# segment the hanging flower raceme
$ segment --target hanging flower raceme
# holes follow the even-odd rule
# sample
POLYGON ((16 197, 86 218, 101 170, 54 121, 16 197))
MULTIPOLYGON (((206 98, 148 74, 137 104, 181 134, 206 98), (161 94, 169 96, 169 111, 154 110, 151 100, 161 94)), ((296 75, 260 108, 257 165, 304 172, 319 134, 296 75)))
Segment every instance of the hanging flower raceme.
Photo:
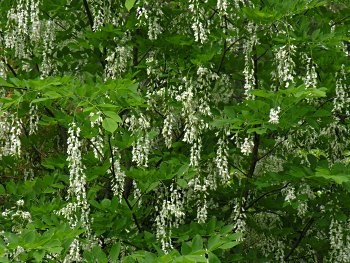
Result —
POLYGON ((103 158, 103 149, 104 145, 103 134, 102 124, 103 120, 101 111, 96 113, 91 113, 89 114, 91 122, 90 121, 91 127, 92 128, 97 127, 98 129, 98 134, 95 136, 91 138, 91 144, 94 155, 95 158, 101 161, 103 158))
POLYGON ((155 220, 156 226, 156 238, 161 242, 163 253, 168 253, 173 247, 171 239, 172 232, 171 228, 180 226, 179 225, 183 223, 185 213, 183 212, 184 208, 184 199, 181 191, 176 188, 176 185, 172 184, 169 189, 163 189, 159 194, 159 206, 156 206, 156 210, 158 214, 155 220))
POLYGON ((38 113, 38 106, 36 105, 30 105, 29 116, 29 135, 32 135, 37 133, 38 129, 39 116, 38 113))
POLYGON ((150 127, 150 123, 148 119, 142 114, 141 114, 139 118, 134 117, 136 116, 130 116, 132 117, 126 119, 126 123, 128 124, 130 132, 131 130, 133 134, 138 134, 139 138, 132 145, 132 161, 136 163, 138 166, 142 166, 147 167, 148 165, 148 157, 150 153, 151 148, 151 144, 149 136, 147 132, 150 127))
POLYGON ((126 175, 125 175, 124 171, 122 171, 120 163, 120 155, 116 146, 112 149, 113 159, 111 156, 110 161, 113 166, 109 169, 109 173, 113 175, 112 181, 113 185, 112 188, 114 195, 118 197, 120 203, 122 200, 124 189, 124 184, 126 175))
POLYGON ((241 152, 245 155, 249 155, 252 152, 254 145, 253 141, 248 137, 249 138, 245 138, 243 143, 240 148, 241 148, 241 152))
POLYGON ((271 108, 270 111, 269 116, 269 120, 268 122, 272 124, 278 124, 279 122, 279 114, 281 110, 279 106, 276 108, 271 108))
POLYGON ((243 72, 245 80, 244 88, 245 92, 244 93, 248 100, 249 99, 254 99, 254 95, 250 92, 255 88, 256 84, 256 78, 254 70, 253 51, 258 42, 257 33, 256 35, 257 26, 251 22, 249 22, 247 28, 249 33, 251 37, 244 42, 243 47, 245 57, 245 66, 243 72))
POLYGON ((228 182, 230 178, 230 175, 228 167, 228 149, 227 140, 220 138, 218 142, 218 148, 216 154, 217 155, 215 159, 216 164, 219 176, 220 176, 223 183, 224 184, 228 182))
POLYGON ((275 53, 275 59, 276 71, 272 72, 272 79, 277 82, 279 86, 283 88, 287 88, 292 84, 294 84, 295 80, 294 81, 295 69, 295 63, 293 59, 293 57, 295 54, 296 50, 296 46, 292 45, 284 45, 277 49, 275 53))
POLYGON ((67 200, 69 200, 68 204, 58 212, 59 215, 63 215, 68 221, 71 227, 74 228, 79 224, 86 230, 85 234, 86 238, 92 243, 87 245, 83 246, 78 239, 74 239, 70 247, 69 252, 63 262, 82 262, 81 251, 83 249, 87 249, 93 245, 93 237, 91 236, 90 215, 90 208, 87 200, 86 177, 84 170, 85 168, 82 162, 82 152, 81 154, 82 143, 80 139, 80 129, 74 122, 71 123, 68 131, 67 150, 68 155, 67 159, 69 171, 69 184, 67 200))

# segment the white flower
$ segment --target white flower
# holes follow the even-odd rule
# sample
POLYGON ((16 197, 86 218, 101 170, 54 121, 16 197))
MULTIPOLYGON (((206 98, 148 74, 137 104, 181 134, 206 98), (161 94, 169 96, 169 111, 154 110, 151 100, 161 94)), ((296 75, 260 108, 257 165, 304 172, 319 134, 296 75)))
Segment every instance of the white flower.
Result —
POLYGON ((24 200, 21 199, 16 202, 17 206, 23 206, 24 204, 24 200))
POLYGON ((279 122, 279 114, 281 110, 280 107, 275 108, 277 109, 272 108, 270 109, 269 120, 268 122, 274 124, 278 124, 279 122))
POLYGON ((248 155, 252 152, 254 145, 254 144, 249 138, 245 138, 244 141, 244 142, 241 146, 241 151, 244 155, 248 155))

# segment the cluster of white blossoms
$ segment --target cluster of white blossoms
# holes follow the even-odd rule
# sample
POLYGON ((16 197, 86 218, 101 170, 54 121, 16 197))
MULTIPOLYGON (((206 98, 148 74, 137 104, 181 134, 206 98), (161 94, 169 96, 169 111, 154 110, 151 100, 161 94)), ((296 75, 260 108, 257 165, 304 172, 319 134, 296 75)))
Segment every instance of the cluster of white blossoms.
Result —
POLYGON ((177 189, 175 184, 170 184, 169 191, 165 189, 159 193, 157 193, 159 197, 159 206, 160 207, 156 206, 156 211, 158 214, 155 219, 156 227, 156 235, 157 239, 161 242, 162 249, 164 253, 168 253, 173 247, 171 240, 172 231, 170 230, 174 227, 178 227, 181 223, 182 224, 185 216, 184 209, 184 197, 180 190, 177 189))
POLYGON ((42 55, 41 76, 42 79, 48 76, 54 72, 56 68, 55 59, 53 56, 53 49, 55 45, 56 35, 56 27, 53 21, 49 20, 45 23, 44 31, 42 35, 43 42, 42 55))
MULTIPOLYGON (((30 46, 35 46, 35 44, 39 43, 41 39, 41 24, 39 18, 39 0, 19 0, 14 7, 7 11, 7 30, 4 31, 4 43, 6 48, 13 49, 17 58, 22 59, 29 59, 31 53, 30 46)), ((23 60, 22 63, 22 68, 25 72, 31 70, 30 64, 23 60)))
POLYGON ((198 77, 196 83, 195 95, 198 100, 198 112, 203 115, 206 116, 212 116, 210 105, 211 103, 211 96, 210 98, 211 93, 209 87, 211 87, 212 82, 214 82, 219 79, 219 76, 209 68, 201 66, 199 66, 197 70, 197 75, 198 77))
POLYGON ((217 0, 217 8, 221 15, 227 15, 227 11, 226 13, 228 7, 228 3, 227 0, 217 0))
MULTIPOLYGON (((63 215, 68 221, 71 227, 73 228, 80 224, 86 230, 85 234, 88 240, 92 240, 91 236, 90 215, 90 208, 87 200, 86 191, 87 193, 86 184, 86 176, 84 171, 85 167, 82 163, 82 156, 81 152, 82 144, 80 140, 80 128, 76 126, 75 122, 70 124, 68 132, 67 151, 68 156, 67 159, 69 170, 69 184, 67 200, 71 199, 66 206, 58 212, 59 215, 63 215)), ((81 262, 82 260, 80 252, 82 245, 78 239, 74 239, 70 246, 69 252, 63 262, 81 262)))
POLYGON ((191 144, 191 165, 196 167, 199 165, 200 155, 202 147, 201 135, 204 130, 209 128, 208 123, 204 122, 200 115, 206 116, 210 117, 212 115, 210 107, 210 92, 208 92, 208 87, 210 87, 212 82, 218 78, 218 75, 209 69, 199 65, 197 72, 198 77, 196 82, 189 80, 185 77, 182 79, 183 85, 179 87, 179 93, 175 97, 176 100, 182 103, 182 110, 181 115, 185 121, 184 134, 183 141, 191 144))
POLYGON ((221 178, 223 184, 227 183, 230 179, 230 175, 228 165, 228 152, 229 148, 228 146, 228 142, 226 138, 220 138, 218 141, 218 147, 215 160, 219 177, 221 178))
POLYGON ((22 134, 22 120, 16 115, 10 115, 4 111, 0 117, 0 156, 11 156, 20 157, 22 152, 21 149, 21 142, 20 137, 22 134))
POLYGON ((316 196, 308 184, 304 183, 299 187, 297 194, 297 196, 303 196, 303 195, 307 197, 307 199, 302 201, 299 200, 298 202, 297 213, 300 218, 304 218, 305 215, 308 210, 308 200, 312 200, 316 198, 316 196))
MULTIPOLYGON (((210 20, 206 19, 205 14, 205 10, 204 8, 200 6, 200 1, 198 0, 189 0, 189 9, 192 14, 190 17, 191 17, 192 22, 192 26, 191 26, 194 33, 194 37, 196 42, 201 42, 202 44, 206 42, 210 33, 210 29, 209 28, 210 24, 210 20)), ((207 0, 203 1, 207 3, 207 0)))
POLYGON ((330 226, 329 233, 330 249, 331 247, 330 258, 331 262, 343 263, 350 262, 350 236, 348 232, 350 222, 346 222, 344 223, 340 222, 335 219, 332 219, 330 226))
POLYGON ((12 231, 15 233, 22 233, 22 230, 25 229, 26 225, 32 222, 32 219, 31 214, 23 209, 24 203, 24 201, 25 200, 21 199, 16 202, 16 206, 14 206, 8 209, 5 209, 1 214, 1 216, 5 219, 10 220, 12 224, 12 231))
POLYGON ((164 14, 162 10, 163 2, 164 1, 150 1, 150 2, 147 0, 143 1, 143 6, 138 6, 136 11, 137 15, 138 23, 140 25, 147 25, 148 27, 148 38, 151 40, 157 40, 158 36, 163 32, 163 29, 160 22, 164 14))
POLYGON ((20 137, 22 134, 22 120, 16 115, 11 116, 5 112, 0 115, 0 156, 7 156, 11 155, 13 156, 20 157, 22 152, 21 149, 22 144, 20 137))
POLYGON ((258 39, 256 33, 257 27, 254 23, 250 22, 249 22, 247 26, 247 29, 249 33, 250 38, 244 41, 243 48, 244 52, 245 64, 243 72, 245 80, 244 87, 244 92, 245 96, 249 99, 254 99, 254 94, 253 96, 250 92, 255 88, 256 82, 258 80, 255 79, 253 53, 255 47, 258 43, 258 39))
POLYGON ((196 218, 198 223, 205 223, 207 219, 208 213, 208 204, 207 200, 209 193, 209 189, 213 189, 215 187, 216 189, 216 185, 217 184, 213 185, 213 181, 210 177, 208 178, 201 178, 200 176, 200 172, 201 171, 197 170, 197 176, 191 179, 188 183, 189 189, 190 189, 187 194, 187 200, 188 204, 191 203, 191 204, 196 203, 197 209, 197 216, 196 218))
POLYGON ((347 79, 345 71, 345 67, 343 63, 340 71, 337 75, 336 86, 336 97, 334 98, 333 105, 333 112, 335 116, 334 116, 336 120, 339 120, 339 116, 336 115, 338 114, 345 113, 346 115, 350 114, 349 110, 350 106, 350 96, 349 98, 350 87, 346 84, 347 79))
POLYGON ((265 257, 270 257, 268 256, 274 255, 274 259, 278 262, 286 262, 284 261, 286 245, 282 240, 277 240, 274 236, 270 235, 267 236, 263 235, 264 236, 260 236, 259 243, 261 247, 262 252, 265 257))
MULTIPOLYGON (((245 202, 245 198, 243 196, 242 199, 240 201, 237 199, 234 200, 235 205, 231 215, 235 229, 235 232, 239 232, 243 234, 245 233, 246 229, 246 217, 245 210, 242 204, 245 202)), ((243 241, 244 237, 244 235, 241 236, 241 237, 236 240, 238 241, 243 241)))
POLYGON ((293 57, 295 54, 296 50, 296 46, 292 45, 284 45, 276 50, 275 55, 275 60, 274 62, 276 66, 276 71, 271 72, 272 78, 272 79, 278 83, 281 87, 282 88, 287 88, 292 84, 294 83, 295 67, 295 63, 293 59, 293 57))
POLYGON ((138 165, 138 166, 142 166, 147 167, 148 165, 148 159, 151 149, 151 143, 149 138, 148 131, 151 126, 149 121, 142 113, 138 119, 134 115, 126 119, 125 122, 128 126, 133 135, 138 135, 138 139, 132 145, 132 161, 138 165))
POLYGON ((279 106, 276 108, 271 108, 270 111, 269 116, 269 120, 268 122, 272 124, 278 124, 279 122, 279 116, 281 109, 279 106))
POLYGON ((285 202, 292 203, 290 202, 296 199, 295 190, 295 188, 289 184, 288 186, 281 190, 282 195, 286 196, 285 197, 285 202))
POLYGON ((97 127, 98 129, 98 134, 95 136, 91 138, 91 144, 94 155, 95 158, 101 161, 102 161, 103 157, 104 144, 102 124, 103 120, 102 116, 102 112, 99 112, 95 113, 91 112, 89 115, 91 128, 97 127))
POLYGON ((302 55, 302 59, 303 61, 306 65, 306 70, 304 78, 303 76, 303 81, 305 85, 306 88, 316 88, 317 84, 317 79, 316 66, 310 57, 306 56, 308 55, 304 53, 302 55))
POLYGON ((253 152, 252 151, 254 146, 254 142, 252 141, 251 137, 246 137, 248 138, 245 138, 243 143, 241 144, 240 149, 243 155, 248 155, 253 152))
POLYGON ((112 15, 111 10, 112 1, 110 0, 105 1, 103 0, 89 0, 89 6, 92 13, 93 21, 93 30, 97 32, 100 28, 109 23, 112 21, 112 15))
POLYGON ((108 54, 106 58, 106 62, 105 73, 106 79, 116 79, 122 75, 126 70, 128 66, 131 62, 132 56, 132 51, 131 47, 128 46, 124 43, 127 41, 127 37, 117 41, 120 43, 114 50, 108 52, 108 54))
POLYGON ((113 159, 111 156, 110 161, 113 166, 109 169, 109 173, 115 176, 112 179, 112 188, 114 195, 118 197, 121 204, 123 196, 125 179, 126 175, 125 175, 124 171, 122 171, 120 163, 120 155, 117 148, 115 146, 112 150, 113 155, 113 159))
POLYGON ((38 110, 38 106, 36 105, 30 105, 29 116, 29 135, 32 135, 37 133, 38 129, 39 117, 38 110))
POLYGON ((174 127, 175 127, 177 123, 176 118, 173 112, 171 111, 169 111, 164 120, 164 122, 162 130, 162 134, 164 138, 165 142, 165 145, 168 147, 166 148, 171 148, 173 139, 174 127))
MULTIPOLYGON (((6 62, 7 61, 0 60, 0 78, 6 79, 7 77, 6 62)), ((2 93, 6 92, 4 91, 6 90, 2 89, 1 90, 0 96, 3 97, 3 94, 2 93)), ((0 40, 1 42, 1 37, 0 40)))

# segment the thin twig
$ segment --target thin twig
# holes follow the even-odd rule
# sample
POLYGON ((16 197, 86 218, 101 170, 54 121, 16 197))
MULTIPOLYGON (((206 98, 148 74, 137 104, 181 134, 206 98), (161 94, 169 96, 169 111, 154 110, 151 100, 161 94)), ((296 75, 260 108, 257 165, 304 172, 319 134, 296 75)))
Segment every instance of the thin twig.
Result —
POLYGON ((305 226, 302 231, 299 237, 294 243, 291 248, 291 249, 285 257, 284 260, 287 261, 291 255, 292 255, 295 250, 299 245, 303 239, 306 235, 308 230, 310 229, 312 225, 315 221, 315 218, 312 217, 305 226))

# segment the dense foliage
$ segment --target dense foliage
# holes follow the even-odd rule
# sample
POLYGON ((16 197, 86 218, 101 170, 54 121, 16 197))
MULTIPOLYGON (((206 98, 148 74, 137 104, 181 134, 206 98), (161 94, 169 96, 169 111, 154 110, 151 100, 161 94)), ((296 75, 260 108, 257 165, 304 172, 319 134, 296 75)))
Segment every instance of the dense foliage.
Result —
POLYGON ((350 262, 350 124, 349 120, 350 102, 350 1, 290 0, 81 0, 0 0, 0 262, 309 262, 350 262))

